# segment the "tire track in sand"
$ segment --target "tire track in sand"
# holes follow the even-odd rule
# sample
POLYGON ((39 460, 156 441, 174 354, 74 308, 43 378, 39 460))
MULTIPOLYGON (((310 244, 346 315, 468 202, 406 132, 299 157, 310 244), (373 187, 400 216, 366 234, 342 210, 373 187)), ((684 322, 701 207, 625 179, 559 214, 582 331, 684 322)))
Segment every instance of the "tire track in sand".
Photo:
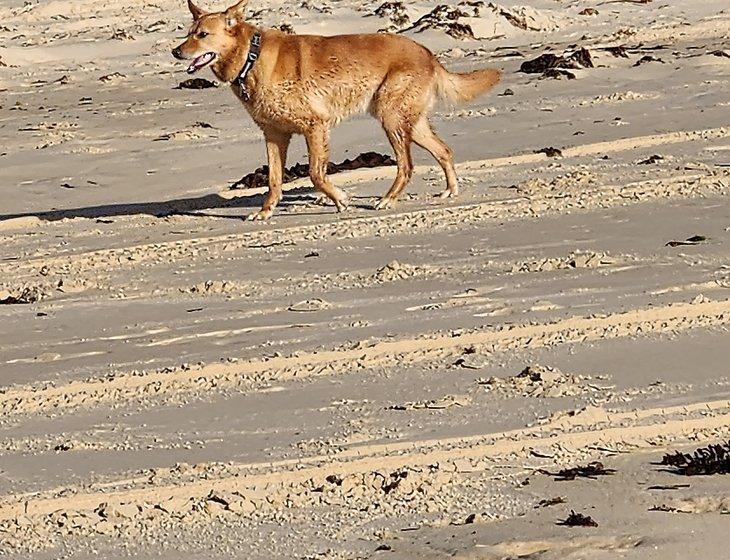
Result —
MULTIPOLYGON (((278 243, 282 238, 293 242, 325 239, 332 237, 343 239, 359 237, 406 234, 427 228, 436 231, 493 219, 515 219, 550 213, 562 213, 580 208, 604 207, 659 198, 685 197, 711 193, 724 194, 727 187, 722 176, 691 175, 586 189, 578 193, 543 194, 470 204, 432 208, 354 218, 343 218, 325 223, 268 229, 166 242, 151 243, 48 257, 36 257, 23 261, 0 264, 0 276, 16 277, 20 273, 34 273, 44 267, 53 268, 57 272, 83 272, 177 261, 228 251, 278 243)), ((614 140, 583 145, 563 150, 564 159, 651 147, 668 144, 725 138, 730 135, 730 127, 720 127, 693 131, 684 131, 614 140)), ((503 166, 545 162, 548 157, 543 154, 529 154, 464 162, 456 166, 463 170, 478 170, 503 166)), ((386 178, 395 172, 387 167, 355 170, 333 175, 333 181, 341 185, 386 178)), ((307 184, 306 180, 289 183, 287 188, 297 188, 307 184)), ((416 169, 423 173, 435 170, 435 166, 420 166, 416 169)), ((256 189, 245 193, 257 194, 256 189)))
MULTIPOLYGON (((336 455, 318 456, 269 463, 239 464, 228 465, 225 472, 186 479, 173 469, 156 469, 153 476, 146 475, 97 484, 93 489, 59 488, 40 493, 0 497, 0 523, 22 517, 42 523, 50 520, 41 517, 61 513, 67 516, 97 510, 105 504, 161 505, 176 500, 204 500, 212 495, 232 493, 251 497, 254 509, 274 509, 288 507, 285 499, 276 499, 289 492, 318 493, 312 489, 333 475, 341 477, 408 468, 415 469, 428 467, 447 472, 458 470, 457 462, 472 461, 484 462, 510 454, 526 457, 533 449, 580 448, 591 446, 627 445, 634 449, 656 448, 657 443, 679 438, 726 433, 730 422, 730 400, 718 400, 671 407, 654 408, 628 412, 610 413, 602 409, 587 409, 572 416, 560 418, 542 426, 468 436, 365 446, 348 450, 336 455)), ((487 463, 482 470, 490 469, 487 463)))
POLYGON ((134 398, 164 397, 173 399, 176 395, 225 389, 255 390, 267 383, 329 375, 338 375, 375 366, 385 366, 447 358, 471 349, 491 354, 511 350, 536 348, 563 344, 650 334, 682 331, 693 328, 725 325, 730 322, 730 300, 670 304, 599 316, 577 316, 546 323, 486 327, 457 336, 434 333, 420 337, 368 344, 358 343, 355 347, 309 352, 291 356, 234 363, 205 365, 197 369, 176 369, 143 374, 121 374, 104 378, 95 378, 59 385, 23 386, 6 390, 0 397, 0 418, 7 419, 18 414, 57 413, 78 407, 92 407, 111 402, 124 402, 134 398))
POLYGON ((39 272, 64 275, 69 274, 77 278, 86 273, 98 274, 106 270, 127 269, 201 259, 215 259, 221 253, 277 245, 282 238, 294 243, 334 238, 345 239, 405 235, 422 232, 426 228, 433 233, 492 220, 504 221, 562 214, 579 210, 593 210, 659 199, 673 199, 706 196, 727 196, 730 185, 730 171, 721 170, 717 174, 701 175, 697 174, 581 189, 576 192, 557 191, 463 205, 416 210, 370 217, 346 218, 331 222, 201 238, 100 250, 56 257, 40 257, 0 266, 0 275, 16 279, 37 279, 39 272))

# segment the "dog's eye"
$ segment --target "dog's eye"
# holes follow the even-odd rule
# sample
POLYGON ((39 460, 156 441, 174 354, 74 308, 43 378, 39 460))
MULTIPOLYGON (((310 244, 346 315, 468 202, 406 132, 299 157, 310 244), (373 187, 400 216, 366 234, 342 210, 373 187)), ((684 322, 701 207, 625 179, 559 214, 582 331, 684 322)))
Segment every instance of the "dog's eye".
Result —
POLYGON ((197 33, 197 38, 201 38, 200 39, 204 38, 210 34, 204 31, 201 31, 197 33))

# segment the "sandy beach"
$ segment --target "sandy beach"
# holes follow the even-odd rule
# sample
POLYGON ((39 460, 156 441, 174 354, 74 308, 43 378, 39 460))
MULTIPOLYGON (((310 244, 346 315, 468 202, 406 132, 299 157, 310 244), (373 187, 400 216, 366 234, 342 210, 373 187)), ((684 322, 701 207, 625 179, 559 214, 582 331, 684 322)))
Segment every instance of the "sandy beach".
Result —
MULTIPOLYGON (((254 0, 247 7, 251 23, 306 34, 391 31, 424 43, 452 71, 499 67, 504 79, 491 94, 465 105, 436 107, 431 122, 455 152, 462 194, 442 201, 443 174, 427 153, 414 148, 415 174, 405 196, 390 210, 371 209, 396 175, 394 165, 344 165, 330 180, 349 193, 353 204, 345 214, 317 204, 308 178, 291 178, 275 216, 265 224, 241 219, 260 206, 266 188, 245 178, 267 162, 262 135, 227 87, 205 69, 194 77, 211 81, 201 89, 182 88, 186 65, 169 55, 191 23, 184 1, 0 0, 0 495, 0 556, 33 560, 69 558, 410 559, 685 559, 689 549, 707 558, 726 558, 730 477, 681 467, 668 456, 730 441, 730 10, 725 2, 540 0, 453 3, 254 0)), ((392 155, 378 122, 359 114, 333 130, 332 162, 339 163, 367 152, 392 155)), ((306 163, 306 146, 296 138, 287 164, 306 163)))

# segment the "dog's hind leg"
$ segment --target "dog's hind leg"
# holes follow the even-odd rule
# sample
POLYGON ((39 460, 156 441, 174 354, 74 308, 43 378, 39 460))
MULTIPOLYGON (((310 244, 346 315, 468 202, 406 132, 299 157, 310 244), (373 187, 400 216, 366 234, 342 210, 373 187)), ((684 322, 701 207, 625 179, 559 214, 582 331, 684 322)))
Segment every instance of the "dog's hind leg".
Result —
POLYGON ((397 164, 396 177, 391 187, 375 206, 376 210, 386 208, 392 205, 408 184, 413 174, 413 166, 411 152, 411 144, 413 140, 414 128, 428 109, 432 95, 430 84, 433 77, 429 70, 425 70, 416 66, 401 66, 391 70, 378 89, 371 103, 370 112, 379 119, 393 148, 397 164))
POLYGON ((458 184, 454 166, 453 155, 453 151, 445 143, 433 130, 425 115, 416 123, 413 129, 412 134, 413 141, 418 145, 429 152, 436 160, 444 171, 447 185, 445 190, 440 193, 440 198, 455 197, 458 193, 458 184))
POLYGON ((326 175, 329 158, 329 129, 325 124, 315 126, 304 134, 307 145, 309 157, 309 174, 314 187, 328 197, 334 203, 339 213, 347 208, 347 196, 343 191, 330 183, 327 179, 326 175))
POLYGON ((389 207, 397 198, 404 189, 412 177, 413 171, 413 166, 411 152, 411 133, 410 128, 407 124, 402 122, 397 124, 388 121, 390 119, 384 119, 383 124, 387 136, 393 148, 396 157, 397 169, 396 177, 391 187, 375 206, 376 209, 384 209, 389 207))
POLYGON ((288 148, 291 138, 291 134, 274 131, 265 131, 265 136, 268 160, 269 175, 268 180, 269 186, 269 190, 264 200, 261 210, 248 216, 248 220, 266 220, 271 217, 275 208, 282 198, 282 194, 283 172, 285 167, 288 148))

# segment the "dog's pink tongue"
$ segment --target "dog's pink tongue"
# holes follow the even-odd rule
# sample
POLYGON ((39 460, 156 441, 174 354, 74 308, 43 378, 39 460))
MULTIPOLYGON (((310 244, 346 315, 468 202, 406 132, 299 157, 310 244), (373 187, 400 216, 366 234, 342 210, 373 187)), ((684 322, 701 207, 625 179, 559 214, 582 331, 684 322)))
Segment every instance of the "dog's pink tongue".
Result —
POLYGON ((211 61, 213 57, 213 53, 206 53, 195 58, 191 63, 187 69, 187 73, 191 74, 194 73, 201 68, 211 61))

